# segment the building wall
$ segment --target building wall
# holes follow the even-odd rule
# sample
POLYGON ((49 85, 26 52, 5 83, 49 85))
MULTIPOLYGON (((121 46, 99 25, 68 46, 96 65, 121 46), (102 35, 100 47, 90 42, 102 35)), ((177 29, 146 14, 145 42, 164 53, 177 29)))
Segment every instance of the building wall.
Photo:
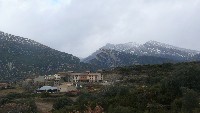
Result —
POLYGON ((54 86, 56 87, 60 85, 60 84, 59 80, 54 80, 54 86))
POLYGON ((51 75, 46 76, 45 74, 45 78, 44 76, 45 80, 51 80, 56 79, 56 77, 51 75))
POLYGON ((99 82, 103 81, 103 75, 100 74, 102 73, 91 73, 87 72, 89 73, 68 73, 66 76, 67 82, 99 82))
POLYGON ((57 78, 57 80, 61 79, 61 76, 59 74, 55 74, 54 76, 56 80, 57 78))
POLYGON ((99 74, 98 77, 98 81, 100 82, 104 81, 102 80, 104 79, 102 74, 99 74))
POLYGON ((89 75, 88 73, 90 81, 93 82, 99 82, 103 80, 103 75, 100 74, 102 73, 90 73, 89 75))

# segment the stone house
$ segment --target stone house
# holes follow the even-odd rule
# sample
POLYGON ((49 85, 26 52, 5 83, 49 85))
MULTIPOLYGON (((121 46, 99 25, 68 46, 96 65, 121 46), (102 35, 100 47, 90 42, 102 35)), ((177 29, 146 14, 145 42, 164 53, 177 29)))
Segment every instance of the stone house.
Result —
POLYGON ((75 82, 73 83, 82 82, 102 82, 103 80, 103 75, 100 73, 92 73, 88 71, 83 73, 79 73, 69 72, 65 74, 65 75, 67 82, 75 82))

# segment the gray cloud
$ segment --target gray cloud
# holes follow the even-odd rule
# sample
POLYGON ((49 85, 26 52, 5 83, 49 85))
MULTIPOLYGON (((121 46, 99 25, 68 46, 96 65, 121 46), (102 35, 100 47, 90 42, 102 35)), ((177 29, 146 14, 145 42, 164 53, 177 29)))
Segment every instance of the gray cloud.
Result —
POLYGON ((85 57, 107 43, 112 43, 116 44, 119 43, 134 42, 143 43, 150 40, 154 40, 178 46, 193 49, 200 50, 199 42, 200 30, 200 14, 199 16, 200 8, 200 0, 41 0, 0 0, 0 30, 6 32, 35 40, 56 49, 81 57, 85 57))

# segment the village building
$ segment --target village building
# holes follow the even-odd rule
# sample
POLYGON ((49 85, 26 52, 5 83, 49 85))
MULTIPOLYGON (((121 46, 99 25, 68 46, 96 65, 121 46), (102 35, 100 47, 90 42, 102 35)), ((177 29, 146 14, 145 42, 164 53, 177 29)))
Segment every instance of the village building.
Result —
POLYGON ((75 73, 72 71, 65 73, 60 73, 62 77, 66 77, 67 82, 71 82, 75 83, 80 82, 102 82, 103 80, 103 75, 100 73, 92 73, 89 71, 83 72, 85 73, 75 73))
POLYGON ((50 80, 54 80, 55 78, 55 76, 53 75, 45 75, 44 78, 46 81, 50 80))
POLYGON ((37 89, 36 91, 37 93, 46 92, 53 93, 58 92, 58 88, 56 87, 48 86, 44 86, 42 87, 37 89))
POLYGON ((98 73, 93 73, 89 71, 88 71, 81 73, 75 73, 72 71, 68 71, 70 72, 61 72, 57 74, 53 75, 38 76, 38 77, 34 79, 34 83, 36 83, 43 86, 44 87, 39 88, 35 91, 39 92, 37 93, 42 92, 48 92, 52 93, 57 92, 65 93, 70 92, 77 91, 77 87, 82 87, 81 84, 82 83, 96 83, 103 82, 103 76, 102 74, 97 72, 98 73), (44 83, 43 85, 38 83, 44 83))
POLYGON ((57 87, 60 85, 60 80, 56 80, 55 78, 54 83, 54 85, 52 86, 57 87))
POLYGON ((55 80, 60 80, 61 78, 59 74, 54 74, 56 75, 45 75, 44 78, 46 80, 54 80, 57 79, 55 80))

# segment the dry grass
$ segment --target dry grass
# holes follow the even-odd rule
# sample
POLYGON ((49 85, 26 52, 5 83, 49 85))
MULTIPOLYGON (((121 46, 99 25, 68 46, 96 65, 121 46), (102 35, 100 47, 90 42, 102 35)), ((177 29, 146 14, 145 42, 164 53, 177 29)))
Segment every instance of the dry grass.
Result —
POLYGON ((21 93, 25 91, 21 88, 17 88, 15 89, 8 89, 0 90, 0 97, 3 96, 4 96, 10 93, 21 93))

